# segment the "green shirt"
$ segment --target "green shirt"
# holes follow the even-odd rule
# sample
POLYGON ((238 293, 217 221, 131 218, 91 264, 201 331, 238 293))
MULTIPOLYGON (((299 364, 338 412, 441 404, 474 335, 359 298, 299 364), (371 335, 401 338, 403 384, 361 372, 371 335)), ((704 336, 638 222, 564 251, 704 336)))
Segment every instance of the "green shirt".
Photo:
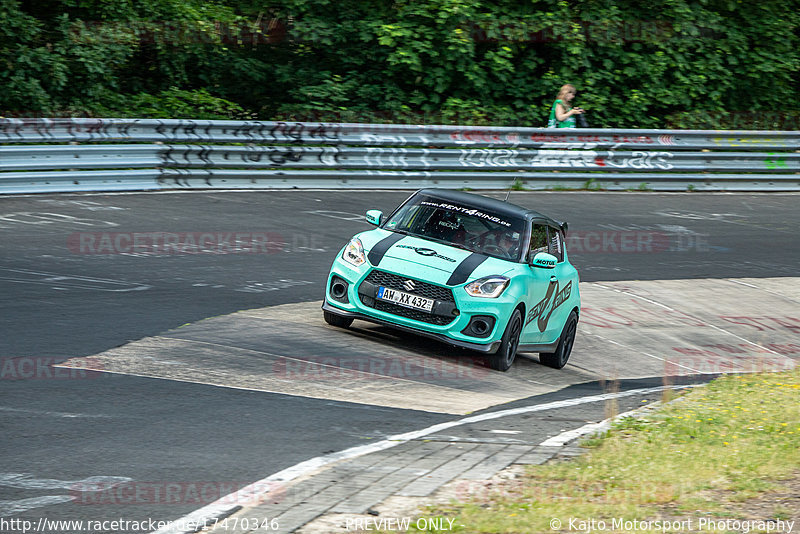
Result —
POLYGON ((556 117, 556 108, 557 104, 562 104, 568 112, 571 108, 566 107, 561 99, 557 99, 554 103, 551 109, 551 113, 549 118, 547 127, 570 128, 576 128, 576 119, 575 115, 571 116, 564 121, 558 121, 556 117))

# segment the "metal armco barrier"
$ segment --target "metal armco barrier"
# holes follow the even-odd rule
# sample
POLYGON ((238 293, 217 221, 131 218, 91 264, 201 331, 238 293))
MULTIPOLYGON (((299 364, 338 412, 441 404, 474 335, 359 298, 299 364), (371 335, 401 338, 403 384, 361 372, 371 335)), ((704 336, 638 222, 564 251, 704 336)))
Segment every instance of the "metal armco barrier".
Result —
POLYGON ((408 189, 427 186, 500 190, 511 186, 534 189, 599 188, 613 190, 800 191, 800 132, 655 130, 561 129, 457 126, 114 119, 0 119, 0 193, 209 188, 371 188, 408 189))

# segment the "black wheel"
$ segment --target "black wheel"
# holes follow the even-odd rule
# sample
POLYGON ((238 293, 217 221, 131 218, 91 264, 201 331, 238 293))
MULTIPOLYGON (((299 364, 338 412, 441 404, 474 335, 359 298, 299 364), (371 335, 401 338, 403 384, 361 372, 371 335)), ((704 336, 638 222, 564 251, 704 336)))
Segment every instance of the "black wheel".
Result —
POLYGON ((539 353, 540 362, 545 365, 559 370, 565 366, 570 356, 574 343, 577 327, 578 318, 576 313, 572 311, 568 318, 563 330, 560 340, 555 352, 551 353, 539 353))
POLYGON ((497 352, 488 357, 489 366, 493 369, 501 371, 507 371, 511 366, 515 358, 522 328, 522 317, 519 309, 515 309, 509 321, 505 331, 501 339, 501 343, 497 352))
POLYGON ((326 323, 333 326, 337 327, 346 328, 350 326, 353 322, 353 318, 345 317, 336 314, 325 310, 323 310, 323 316, 326 323))

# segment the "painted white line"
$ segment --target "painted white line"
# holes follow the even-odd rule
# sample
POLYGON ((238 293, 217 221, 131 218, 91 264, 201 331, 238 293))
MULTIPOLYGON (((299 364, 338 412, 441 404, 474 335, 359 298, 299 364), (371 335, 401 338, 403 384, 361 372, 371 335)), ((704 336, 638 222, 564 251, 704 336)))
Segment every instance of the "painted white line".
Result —
POLYGON ((798 300, 781 293, 774 291, 769 290, 755 285, 746 283, 736 279, 723 279, 729 282, 753 288, 779 297, 784 299, 795 303, 800 302, 798 300))
POLYGON ((275 482, 286 483, 313 472, 329 464, 388 449, 419 438, 451 428, 463 425, 497 419, 504 417, 569 407, 627 397, 661 392, 666 390, 691 388, 699 385, 689 385, 679 386, 669 385, 588 396, 517 408, 467 417, 457 420, 438 424, 419 430, 391 436, 380 442, 358 446, 334 453, 310 459, 268 476, 189 514, 154 532, 153 534, 183 534, 188 532, 181 527, 188 524, 200 524, 231 513, 238 505, 231 504, 238 499, 238 502, 257 502, 258 497, 265 487, 274 487, 275 482))
POLYGON ((349 212, 336 211, 324 210, 312 210, 303 212, 305 213, 338 219, 352 221, 359 221, 364 220, 365 216, 361 214, 357 214, 349 212))
POLYGON ((726 279, 730 282, 752 288, 759 289, 758 286, 757 286, 733 279, 726 279))
POLYGON ((588 433, 600 431, 606 422, 607 421, 600 421, 602 422, 589 423, 579 428, 567 431, 547 439, 538 446, 544 447, 560 447, 588 433))
POLYGON ((520 431, 510 430, 496 429, 495 430, 491 430, 489 431, 493 433, 504 434, 519 434, 522 432, 520 431))

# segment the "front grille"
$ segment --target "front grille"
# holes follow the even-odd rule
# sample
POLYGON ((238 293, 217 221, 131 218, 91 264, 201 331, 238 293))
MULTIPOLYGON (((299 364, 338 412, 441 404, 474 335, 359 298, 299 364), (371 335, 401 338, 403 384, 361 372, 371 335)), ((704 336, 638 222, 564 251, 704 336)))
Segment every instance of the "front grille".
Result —
POLYGON ((453 292, 448 288, 378 270, 372 270, 359 288, 359 298, 364 305, 380 311, 431 324, 443 326, 449 324, 457 317, 458 313, 455 309, 453 292), (381 286, 432 299, 437 302, 432 313, 414 309, 374 298, 375 292, 381 286), (414 289, 410 290, 403 284, 410 280, 414 281, 414 289))
POLYGON ((454 298, 452 292, 449 288, 443 287, 378 270, 373 270, 367 277, 365 281, 380 287, 381 286, 436 300, 454 302, 454 298), (411 292, 402 284, 409 280, 413 280, 415 287, 411 292))
POLYGON ((359 295, 363 304, 379 311, 385 312, 427 323, 441 326, 446 325, 453 321, 456 317, 449 315, 438 315, 429 313, 419 310, 412 309, 389 302, 374 299, 364 295, 359 295))

